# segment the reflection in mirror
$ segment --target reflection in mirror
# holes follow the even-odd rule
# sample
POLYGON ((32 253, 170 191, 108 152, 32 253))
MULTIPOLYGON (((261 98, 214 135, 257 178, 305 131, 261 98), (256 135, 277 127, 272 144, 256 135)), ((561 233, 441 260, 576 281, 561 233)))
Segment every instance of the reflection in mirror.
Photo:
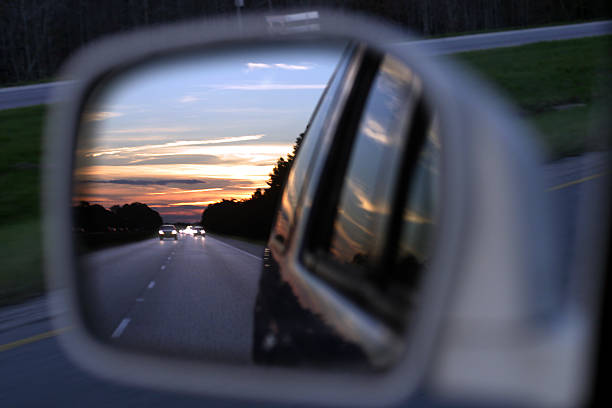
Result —
POLYGON ((358 44, 263 46, 177 56, 140 65, 113 76, 95 90, 83 115, 77 148, 73 192, 74 228, 81 273, 81 295, 90 331, 102 341, 131 350, 212 361, 250 364, 378 369, 390 366, 404 351, 404 337, 417 306, 435 224, 439 136, 426 106, 422 80, 399 61, 358 44), (315 259, 307 269, 297 271, 289 252, 302 251, 299 241, 310 239, 315 259), (306 188, 316 162, 325 168, 320 178, 311 180, 315 188, 306 188), (315 225, 312 237, 299 237, 299 223, 315 225), (328 210, 301 211, 313 202, 323 202, 328 210), (317 275, 322 285, 311 280, 317 275))
POLYGON ((281 190, 300 140, 318 101, 338 63, 347 44, 311 45, 240 48, 179 56, 142 64, 115 75, 98 86, 85 109, 77 146, 73 187, 74 231, 80 264, 81 292, 91 332, 105 342, 140 351, 226 362, 251 363, 253 312, 261 270, 262 255, 281 190))

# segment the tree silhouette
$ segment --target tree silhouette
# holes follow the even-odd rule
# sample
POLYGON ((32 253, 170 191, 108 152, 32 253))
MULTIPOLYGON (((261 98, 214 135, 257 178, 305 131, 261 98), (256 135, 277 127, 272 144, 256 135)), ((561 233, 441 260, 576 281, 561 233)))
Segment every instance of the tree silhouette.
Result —
MULTIPOLYGON (((90 41, 110 33, 126 31, 139 27, 192 18, 231 13, 235 11, 234 2, 227 0, 183 0, 179 1, 155 0, 140 1, 106 0, 102 8, 100 0, 14 0, 0 2, 0 62, 0 83, 4 84, 48 78, 55 74, 67 56, 90 41)), ((412 30, 426 35, 542 24, 599 18, 609 18, 609 0, 582 0, 578 1, 558 0, 403 0, 277 0, 271 1, 254 0, 245 2, 244 11, 268 11, 271 6, 280 14, 285 7, 300 7, 316 9, 321 5, 337 8, 355 10, 391 20, 412 30)))
POLYGON ((277 161, 266 183, 268 187, 263 190, 259 188, 255 190, 249 199, 244 200, 226 199, 208 206, 203 212, 201 219, 201 224, 205 229, 215 232, 257 239, 266 239, 271 228, 277 204, 293 163, 308 127, 298 136, 291 152, 286 158, 280 157, 277 161))
POLYGON ((153 210, 146 205, 138 202, 121 206, 117 205, 112 206, 110 210, 106 210, 103 206, 96 204, 92 205, 85 201, 83 201, 73 208, 75 226, 77 230, 85 232, 131 231, 138 232, 147 232, 156 230, 162 223, 162 219, 158 212, 153 210))

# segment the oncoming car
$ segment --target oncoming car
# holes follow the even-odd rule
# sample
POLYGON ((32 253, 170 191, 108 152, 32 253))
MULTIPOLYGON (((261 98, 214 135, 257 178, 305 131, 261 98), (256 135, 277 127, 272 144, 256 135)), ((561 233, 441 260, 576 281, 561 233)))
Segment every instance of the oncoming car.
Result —
POLYGON ((193 236, 196 237, 196 236, 203 237, 205 236, 205 230, 200 226, 196 226, 194 227, 193 228, 193 236))
POLYGON ((176 227, 173 225, 167 224, 161 226, 158 232, 160 241, 164 239, 165 238, 172 238, 177 241, 177 237, 178 233, 176 227))

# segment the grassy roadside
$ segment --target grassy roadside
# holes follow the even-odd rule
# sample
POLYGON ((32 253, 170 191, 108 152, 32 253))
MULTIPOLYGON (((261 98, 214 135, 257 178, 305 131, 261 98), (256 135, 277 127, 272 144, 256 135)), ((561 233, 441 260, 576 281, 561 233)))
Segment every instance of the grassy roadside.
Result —
POLYGON ((0 186, 0 234, 2 241, 0 248, 0 258, 2 262, 0 269, 0 305, 17 302, 40 293, 44 290, 42 267, 39 189, 40 179, 41 136, 44 116, 46 109, 43 105, 31 107, 0 111, 0 186))
MULTIPOLYGON (((516 103, 525 114, 525 118, 540 130, 543 144, 549 148, 552 158, 578 154, 596 147, 586 139, 594 119, 607 117, 610 104, 609 87, 606 91, 601 84, 610 78, 612 64, 608 54, 612 36, 563 41, 542 43, 509 48, 463 53, 456 56, 496 85, 516 103)), ((40 293, 44 290, 42 270, 39 190, 40 174, 41 135, 45 106, 30 107, 0 111, 0 196, 0 234, 3 238, 0 248, 0 305, 17 302, 40 293)), ((227 237, 244 241, 238 237, 227 237)), ((250 243, 262 243, 245 240, 250 243)))
POLYGON ((591 131, 590 124, 600 120, 610 102, 610 75, 612 71, 612 59, 609 55, 609 51, 612 47, 612 35, 570 40, 538 43, 515 47, 460 53, 455 56, 496 85, 508 98, 516 103, 523 112, 526 119, 540 131, 543 143, 549 150, 551 159, 574 155, 600 147, 587 140, 591 131))
POLYGON ((0 274, 0 306, 19 302, 44 292, 44 285, 42 261, 42 250, 41 227, 39 218, 31 218, 31 219, 0 226, 0 234, 3 238, 3 242, 0 248, 0 259, 2 259, 2 268, 0 274))

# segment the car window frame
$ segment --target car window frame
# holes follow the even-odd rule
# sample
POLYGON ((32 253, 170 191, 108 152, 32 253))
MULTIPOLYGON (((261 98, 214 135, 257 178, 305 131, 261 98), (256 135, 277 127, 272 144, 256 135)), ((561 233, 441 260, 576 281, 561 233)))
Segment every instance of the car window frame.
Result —
MULTIPOLYGON (((319 278, 367 312, 381 318, 396 331, 404 331, 406 320, 398 311, 397 304, 393 301, 389 301, 380 290, 389 283, 389 272, 393 269, 401 232, 401 225, 394 225, 401 219, 410 181, 410 177, 415 167, 426 136, 427 126, 430 120, 426 107, 425 92, 420 84, 411 83, 410 87, 416 94, 412 108, 412 117, 408 120, 403 121, 395 131, 400 135, 400 148, 396 154, 396 168, 384 171, 396 177, 390 192, 390 213, 383 222, 385 228, 382 237, 382 252, 381 261, 377 266, 363 267, 342 265, 328 256, 330 240, 340 199, 340 195, 345 186, 345 178, 357 139, 360 127, 369 97, 374 90, 375 81, 380 75, 384 57, 376 52, 370 50, 370 54, 363 57, 366 65, 368 57, 375 61, 376 69, 366 81, 358 79, 360 98, 351 98, 352 104, 344 107, 342 114, 345 124, 348 120, 353 124, 348 131, 342 124, 342 119, 333 136, 334 142, 326 158, 323 173, 334 174, 325 183, 322 179, 317 187, 311 215, 306 232, 307 239, 299 257, 308 271, 319 278)), ((384 164, 374 170, 380 172, 384 164)))
MULTIPOLYGON (((322 129, 326 129, 330 125, 335 107, 338 103, 343 85, 346 81, 351 67, 358 58, 359 48, 355 43, 349 42, 342 53, 329 81, 309 119, 302 143, 304 143, 307 137, 316 138, 317 142, 310 157, 317 157, 321 149, 321 142, 324 137, 324 131, 317 133, 312 132, 311 125, 320 114, 324 115, 322 129), (320 111, 329 97, 331 110, 327 112, 320 111), (337 87, 333 90, 334 81, 338 81, 337 87)), ((295 164, 304 150, 301 145, 295 157, 287 180, 284 185, 279 199, 272 224, 272 230, 268 242, 268 247, 278 254, 284 253, 290 244, 300 211, 307 186, 310 180, 311 169, 315 166, 313 159, 306 164, 305 178, 299 182, 295 205, 291 209, 285 237, 278 231, 278 219, 281 215, 283 202, 288 194, 288 187, 289 179, 295 171, 295 164)))

